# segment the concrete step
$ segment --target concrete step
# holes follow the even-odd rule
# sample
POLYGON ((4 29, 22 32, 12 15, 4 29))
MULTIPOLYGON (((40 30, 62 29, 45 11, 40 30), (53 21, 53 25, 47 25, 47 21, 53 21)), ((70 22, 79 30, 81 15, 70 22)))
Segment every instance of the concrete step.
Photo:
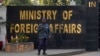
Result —
POLYGON ((74 55, 72 56, 100 56, 100 51, 96 51, 94 52, 88 52, 80 54, 74 55))
POLYGON ((87 52, 83 49, 84 50, 78 50, 69 52, 56 54, 48 55, 46 56, 68 56, 80 54, 87 52))

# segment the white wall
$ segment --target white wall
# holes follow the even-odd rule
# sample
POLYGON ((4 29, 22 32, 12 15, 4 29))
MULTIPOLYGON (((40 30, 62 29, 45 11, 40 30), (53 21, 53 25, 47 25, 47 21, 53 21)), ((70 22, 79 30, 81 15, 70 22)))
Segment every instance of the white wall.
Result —
POLYGON ((0 30, 1 28, 0 37, 0 41, 3 41, 3 49, 5 46, 5 42, 6 30, 6 24, 4 23, 2 24, 1 22, 6 22, 6 8, 4 7, 0 7, 0 16, 4 18, 1 20, 0 19, 0 30))

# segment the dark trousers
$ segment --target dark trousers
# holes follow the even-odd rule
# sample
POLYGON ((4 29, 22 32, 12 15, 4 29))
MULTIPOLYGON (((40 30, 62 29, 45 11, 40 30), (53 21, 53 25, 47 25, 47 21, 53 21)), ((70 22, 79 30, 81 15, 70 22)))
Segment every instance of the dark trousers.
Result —
POLYGON ((43 53, 45 53, 47 48, 47 38, 41 38, 43 39, 39 39, 38 51, 39 54, 41 51, 41 49, 43 49, 43 53))

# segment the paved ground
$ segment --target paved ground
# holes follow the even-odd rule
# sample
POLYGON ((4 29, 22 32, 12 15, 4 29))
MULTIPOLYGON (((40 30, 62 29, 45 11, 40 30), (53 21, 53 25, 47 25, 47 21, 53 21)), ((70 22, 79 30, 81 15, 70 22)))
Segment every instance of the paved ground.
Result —
POLYGON ((100 51, 95 51, 97 52, 88 52, 81 54, 75 55, 71 55, 74 56, 100 56, 100 51))
MULTIPOLYGON (((33 50, 35 51, 27 52, 18 52, 14 53, 16 52, 11 53, 3 52, 5 51, 0 51, 0 56, 39 56, 37 54, 37 50, 33 50)), ((51 49, 47 50, 48 55, 58 54, 67 53, 73 52, 82 51, 84 49, 51 49)))

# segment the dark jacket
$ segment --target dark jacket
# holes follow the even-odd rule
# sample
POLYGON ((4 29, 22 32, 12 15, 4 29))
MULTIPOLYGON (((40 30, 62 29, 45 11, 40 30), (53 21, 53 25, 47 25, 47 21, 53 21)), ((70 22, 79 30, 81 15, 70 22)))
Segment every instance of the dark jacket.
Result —
POLYGON ((44 38, 49 38, 50 33, 50 29, 48 24, 47 23, 43 24, 42 23, 40 24, 39 25, 38 29, 39 39, 44 38))

